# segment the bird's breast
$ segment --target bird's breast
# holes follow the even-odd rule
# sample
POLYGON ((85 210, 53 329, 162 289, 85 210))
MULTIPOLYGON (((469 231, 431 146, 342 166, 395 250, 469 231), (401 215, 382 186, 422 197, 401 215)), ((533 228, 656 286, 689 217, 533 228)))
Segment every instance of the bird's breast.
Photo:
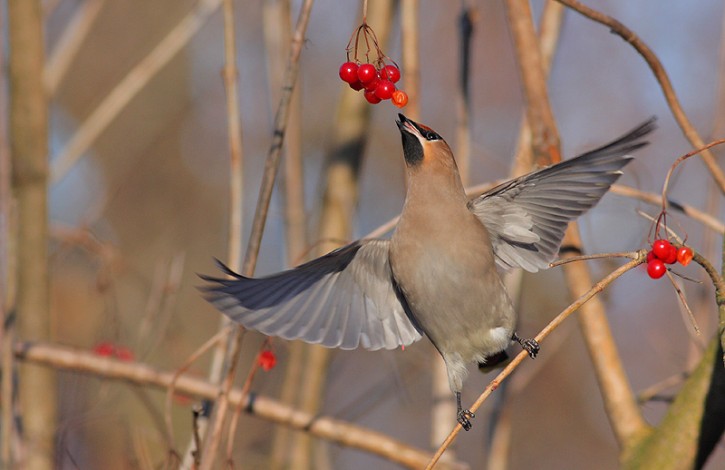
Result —
POLYGON ((470 358, 475 357, 481 352, 500 351, 503 347, 498 340, 495 345, 490 342, 490 331, 497 328, 513 331, 515 320, 515 314, 496 269, 491 246, 486 230, 472 214, 468 213, 459 218, 454 215, 444 223, 410 223, 411 219, 402 219, 391 242, 390 259, 393 274, 416 319, 439 350, 455 350, 470 358))

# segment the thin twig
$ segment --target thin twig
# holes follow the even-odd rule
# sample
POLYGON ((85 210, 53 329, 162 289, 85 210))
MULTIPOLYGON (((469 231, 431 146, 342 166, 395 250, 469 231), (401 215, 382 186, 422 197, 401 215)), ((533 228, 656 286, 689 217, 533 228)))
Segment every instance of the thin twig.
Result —
POLYGON ((44 75, 44 83, 49 97, 54 95, 81 47, 86 41, 89 33, 106 0, 85 0, 78 8, 73 17, 66 25, 61 37, 55 44, 45 66, 44 75))
MULTIPOLYGON (((604 278, 595 284, 586 292, 558 315, 536 336, 535 340, 540 343, 560 325, 567 318, 589 300, 602 291, 613 281, 645 261, 645 254, 642 250, 637 259, 632 260, 616 269, 604 278)), ((522 362, 528 357, 527 351, 521 351, 490 383, 470 408, 471 411, 475 413, 485 401, 513 371, 522 362)), ((428 470, 433 468, 446 450, 452 443, 462 428, 461 424, 457 424, 429 462, 426 468, 428 470)))
MULTIPOLYGON (((239 418, 243 409, 242 403, 240 401, 236 406, 230 422, 227 440, 226 457, 226 464, 231 468, 233 468, 233 462, 232 457, 234 442, 234 438, 239 418)), ((260 363, 256 356, 246 377, 241 390, 242 395, 248 395, 255 376, 260 367, 260 363)), ((259 349, 259 355, 264 350, 270 348, 271 338, 268 337, 259 349)))
POLYGON ((679 372, 667 378, 644 389, 638 394, 637 399, 640 404, 646 403, 665 390, 673 387, 679 385, 686 380, 689 375, 689 372, 679 372))
POLYGON ((420 117, 420 68, 419 53, 420 49, 419 44, 419 0, 402 0, 400 4, 401 30, 401 49, 403 68, 403 74, 405 81, 405 88, 410 100, 406 108, 406 114, 412 119, 417 121, 420 117))
POLYGON ((686 311, 692 326, 696 334, 699 336, 701 335, 701 331, 693 314, 686 300, 682 291, 676 282, 671 271, 667 268, 666 274, 677 294, 682 306, 684 307, 686 311))
POLYGON ((235 271, 240 270, 242 240, 243 202, 243 166, 244 158, 242 141, 243 137, 239 107, 238 74, 236 59, 234 12, 232 0, 223 0, 224 24, 225 62, 223 73, 226 95, 228 134, 230 153, 230 194, 229 225, 227 256, 228 266, 235 271))
MULTIPOLYGON (((636 33, 617 20, 609 16, 588 7, 575 0, 556 0, 594 21, 604 25, 634 47, 637 52, 644 58, 658 81, 668 104, 675 118, 683 132, 693 147, 700 148, 705 145, 703 140, 699 135, 683 110, 664 67, 656 55, 642 40, 636 33)), ((706 151, 702 153, 702 158, 719 187, 721 193, 725 193, 725 175, 711 152, 706 151)))
MULTIPOLYGON (((707 212, 698 209, 692 206, 668 199, 667 204, 672 209, 680 211, 684 214, 710 228, 718 233, 725 234, 725 224, 718 219, 707 212)), ((631 187, 618 184, 615 184, 610 187, 610 192, 618 195, 635 199, 655 205, 661 205, 661 195, 655 193, 642 191, 631 187)))
POLYGON ((192 38, 220 5, 221 0, 199 0, 197 4, 162 40, 159 44, 126 75, 89 115, 53 161, 51 169, 51 183, 57 183, 65 176, 102 133, 145 86, 192 38))
MULTIPOLYGON (((287 265, 294 266, 301 263, 306 257, 305 248, 307 244, 307 217, 305 209, 305 198, 302 147, 302 118, 301 95, 299 90, 295 90, 291 98, 290 111, 284 148, 283 165, 283 177, 280 182, 280 188, 283 192, 287 257, 287 265)), ((270 105, 277 103, 281 92, 286 58, 288 56, 292 33, 291 29, 292 21, 290 0, 263 1, 264 36, 270 91, 270 105)), ((298 403, 297 397, 303 375, 304 352, 308 346, 304 342, 294 341, 288 344, 289 353, 284 364, 279 364, 285 368, 284 378, 279 397, 283 403, 294 406, 298 403)), ((274 431, 272 449, 270 453, 270 470, 281 470, 287 467, 287 458, 290 454, 290 439, 293 434, 289 428, 279 425, 274 431)))
POLYGON ((156 327, 162 327, 158 331, 163 331, 165 322, 162 317, 167 318, 168 307, 174 304, 173 299, 177 295, 183 270, 184 254, 176 256, 173 261, 169 264, 168 269, 159 262, 156 266, 143 314, 136 332, 136 346, 144 345, 145 349, 144 353, 151 351, 163 335, 159 334, 152 334, 156 327))
MULTIPOLYGON (((14 340, 14 327, 9 318, 10 310, 15 298, 14 285, 10 283, 13 270, 13 244, 11 236, 18 221, 13 218, 11 188, 11 163, 10 159, 8 117, 5 110, 9 109, 8 82, 8 73, 0 73, 0 365, 3 372, 0 376, 0 438, 0 467, 12 468, 14 464, 12 460, 12 441, 17 436, 13 411, 13 385, 15 374, 15 369, 11 345, 14 340)), ((6 65, 7 34, 0 34, 0 64, 6 65)), ((4 8, 0 8, 0 30, 6 31, 7 21, 4 8)))
MULTIPOLYGON (((240 270, 243 224, 243 211, 244 207, 243 198, 243 137, 239 107, 238 76, 236 57, 236 51, 233 2, 229 0, 223 0, 224 26, 224 55, 225 59, 223 75, 226 94, 227 132, 229 144, 229 169, 230 181, 229 204, 229 225, 227 249, 227 265, 236 273, 240 270)), ((208 373, 211 382, 220 383, 224 367, 227 349, 227 343, 220 340, 216 345, 208 373)), ((206 433, 208 422, 208 416, 200 415, 196 422, 198 434, 202 440, 206 433)), ((225 330, 233 323, 227 316, 219 316, 219 330, 225 330)))
POLYGON ((634 259, 638 256, 638 252, 615 252, 611 253, 602 253, 587 255, 576 256, 572 256, 562 259, 557 260, 551 263, 550 263, 549 267, 555 267, 563 265, 572 262, 577 261, 597 259, 608 258, 624 257, 634 259))
MULTIPOLYGON (((678 243, 682 243, 682 238, 672 229, 668 226, 663 226, 668 236, 669 237, 677 241, 678 243)), ((637 208, 636 212, 639 216, 649 221, 654 225, 657 221, 657 218, 637 208)))
POLYGON ((192 428, 192 441, 194 446, 191 454, 195 467, 198 467, 200 464, 202 444, 202 440, 199 427, 199 420, 204 414, 203 408, 199 407, 195 407, 192 411, 192 417, 193 421, 192 428))
MULTIPOLYGON (((263 177, 242 270, 244 275, 252 276, 255 268, 275 180, 278 171, 291 97, 297 78, 300 57, 313 0, 305 0, 299 15, 289 55, 282 94, 275 118, 273 136, 269 152, 266 159, 263 177)), ((240 326, 229 336, 226 360, 228 365, 222 393, 217 397, 215 410, 210 423, 211 433, 204 447, 201 470, 207 470, 213 467, 227 409, 229 405, 227 392, 231 389, 234 370, 241 346, 241 334, 243 330, 240 326)))
POLYGON ((201 451, 201 463, 199 467, 202 470, 209 470, 213 468, 217 457, 217 451, 220 443, 227 410, 229 406, 229 394, 233 386, 238 363, 240 356, 241 345, 245 330, 241 327, 237 327, 228 335, 227 342, 229 354, 227 356, 227 369, 222 382, 219 387, 215 399, 215 408, 209 422, 209 427, 208 436, 204 445, 201 451))
POLYGON ((215 345, 220 342, 228 333, 232 326, 230 326, 218 332, 197 349, 194 353, 187 358, 181 366, 177 368, 173 376, 166 393, 165 404, 165 413, 166 435, 169 448, 173 448, 174 439, 172 417, 171 418, 172 406, 172 399, 175 394, 177 380, 204 354, 215 345))
POLYGON ((670 180, 675 169, 683 162, 687 159, 699 154, 703 157, 705 151, 710 148, 725 143, 725 139, 718 139, 700 147, 679 157, 671 166, 668 171, 664 181, 661 196, 662 212, 666 211, 668 202, 667 195, 670 180))

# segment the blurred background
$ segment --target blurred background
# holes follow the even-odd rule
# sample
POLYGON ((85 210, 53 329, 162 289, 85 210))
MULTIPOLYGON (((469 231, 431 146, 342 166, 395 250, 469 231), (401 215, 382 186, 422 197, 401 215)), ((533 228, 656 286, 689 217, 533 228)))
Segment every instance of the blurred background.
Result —
MULTIPOLYGON (((135 358, 164 370, 175 370, 220 328, 220 315, 199 296, 197 273, 217 274, 212 258, 226 259, 229 224, 229 152, 225 87, 221 73, 224 63, 223 17, 217 0, 48 0, 44 2, 49 69, 72 31, 80 32, 78 47, 48 83, 51 94, 51 162, 55 166, 76 134, 121 81, 199 5, 209 5, 196 32, 126 103, 51 186, 53 336, 58 343, 90 350, 105 342, 129 349, 135 358)), ((574 317, 544 343, 537 361, 526 361, 477 414, 473 430, 460 436, 454 447, 456 457, 474 468, 495 468, 488 460, 501 409, 508 409, 509 442, 503 469, 617 468, 618 450, 574 317)), ((692 149, 673 119, 650 69, 631 47, 606 29, 568 10, 550 72, 549 91, 565 159, 609 141, 654 114, 659 126, 619 182, 657 194, 673 160, 692 149)), ((298 87, 306 242, 304 252, 292 254, 285 238, 284 190, 275 190, 255 273, 263 276, 318 251, 323 196, 336 126, 346 119, 340 100, 364 100, 337 78, 350 35, 361 22, 361 2, 315 1, 301 56, 298 87)), ((167 449, 163 433, 163 392, 62 371, 57 452, 63 468, 143 468, 163 466, 167 449)), ((683 283, 703 335, 695 338, 669 281, 649 279, 641 269, 627 274, 602 294, 625 367, 636 393, 691 369, 717 326, 712 289, 701 270, 691 266, 678 271, 705 283, 683 283)), ((605 0, 595 6, 635 30, 662 60, 685 111, 706 141, 725 135, 722 50, 725 13, 722 1, 605 0)), ((420 448, 430 450, 433 346, 425 340, 402 351, 333 351, 320 398, 320 413, 369 427, 420 448)), ((525 104, 503 2, 482 0, 466 3, 475 10, 470 73, 470 184, 494 181, 509 175, 525 104)), ((243 237, 246 246, 279 98, 281 53, 273 57, 264 34, 290 34, 302 2, 292 0, 290 29, 265 19, 264 9, 278 1, 235 1, 237 63, 244 160, 243 237)), ((420 78, 419 119, 446 138, 456 152, 459 19, 463 2, 419 1, 420 78)), ((399 110, 386 101, 371 107, 349 240, 363 236, 399 213, 406 192, 399 134, 394 122, 399 110)), ((656 216, 658 208, 611 193, 579 223, 588 253, 635 250, 646 246, 650 222, 636 214, 639 209, 656 216)), ((569 302, 560 268, 523 277, 519 333, 531 338, 569 302)), ((242 415, 233 455, 238 468, 270 468, 278 438, 278 427, 258 418, 242 415)), ((687 161, 671 185, 671 198, 723 217, 705 166, 696 158, 687 161)), ((313 439, 310 469, 399 468, 394 464, 360 451, 313 439)), ((668 221, 692 246, 718 264, 721 237, 674 211, 668 221)), ((258 372, 251 390, 279 398, 293 345, 277 339, 272 345, 279 363, 271 372, 258 372)), ((191 399, 174 401, 173 418, 177 450, 185 450, 191 435, 191 399)), ((388 56, 401 64, 401 15, 394 1, 388 39, 381 45, 388 56)), ((244 338, 239 380, 244 379, 264 338, 250 331, 244 338)), ((470 404, 494 376, 471 370, 463 401, 470 404)), ((656 425, 668 404, 650 400, 642 405, 647 420, 656 425)), ((194 363, 189 372, 205 378, 211 361, 210 353, 194 363)), ((596 280, 612 270, 619 262, 590 262, 596 280)), ((721 443, 707 468, 724 468, 725 454, 721 443)), ((537 18, 545 2, 531 2, 537 18)), ((368 21, 376 31, 387 27, 368 21)), ((663 389, 665 397, 678 387, 663 389)))

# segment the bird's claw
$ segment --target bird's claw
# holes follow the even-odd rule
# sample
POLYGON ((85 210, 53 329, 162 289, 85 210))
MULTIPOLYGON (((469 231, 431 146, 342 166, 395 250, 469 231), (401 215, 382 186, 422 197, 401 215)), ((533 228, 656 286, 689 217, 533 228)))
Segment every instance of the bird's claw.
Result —
POLYGON ((514 333, 513 338, 514 341, 518 342, 521 346, 528 354, 532 359, 535 358, 540 350, 540 346, 538 342, 534 339, 521 339, 518 335, 514 333))
POLYGON ((540 345, 536 340, 532 339, 524 339, 521 344, 522 348, 527 351, 527 352, 532 359, 536 357, 540 349, 540 345))
POLYGON ((458 412, 457 421, 462 426, 465 431, 469 431, 472 427, 472 423, 471 423, 470 419, 475 418, 475 414, 467 409, 463 409, 458 412))

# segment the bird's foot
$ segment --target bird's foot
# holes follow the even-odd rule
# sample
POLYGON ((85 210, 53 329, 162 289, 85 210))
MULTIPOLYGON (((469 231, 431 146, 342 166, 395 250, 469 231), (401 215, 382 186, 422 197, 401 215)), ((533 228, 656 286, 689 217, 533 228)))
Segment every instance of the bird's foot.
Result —
POLYGON ((536 357, 540 349, 539 343, 534 339, 523 339, 519 337, 515 332, 512 337, 512 339, 520 344, 522 348, 526 351, 532 359, 536 357))
POLYGON ((461 425, 465 431, 469 431, 472 427, 472 423, 471 423, 470 419, 475 418, 475 414, 467 409, 462 409, 458 411, 457 420, 461 425))
POLYGON ((469 410, 462 408, 461 399, 461 394, 458 390, 455 394, 457 403, 457 420, 461 425, 465 431, 471 430, 472 426, 470 419, 475 418, 475 414, 469 410))

